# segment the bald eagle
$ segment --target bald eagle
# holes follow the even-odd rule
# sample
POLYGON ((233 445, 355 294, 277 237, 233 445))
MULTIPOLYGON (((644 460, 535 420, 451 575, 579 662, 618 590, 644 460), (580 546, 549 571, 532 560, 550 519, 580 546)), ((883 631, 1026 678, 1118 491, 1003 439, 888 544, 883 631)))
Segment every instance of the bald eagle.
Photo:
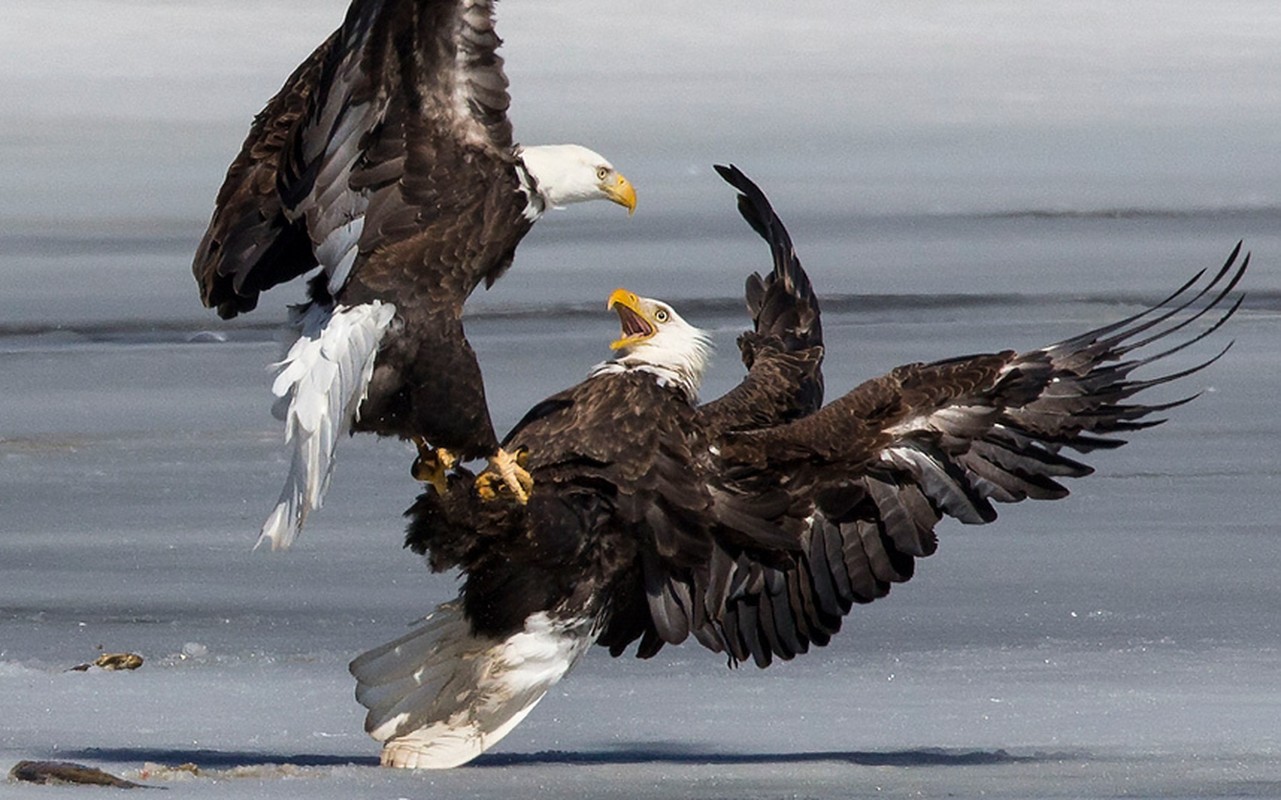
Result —
POLYGON ((506 448, 529 448, 529 468, 540 486, 527 505, 478 503, 468 491, 426 492, 411 510, 407 544, 429 556, 433 570, 460 568, 466 577, 458 600, 440 606, 417 629, 352 661, 358 701, 368 709, 366 730, 383 744, 384 765, 439 769, 467 762, 510 731, 595 642, 617 656, 634 643, 641 658, 691 637, 734 663, 750 660, 762 667, 827 643, 854 604, 871 602, 913 575, 915 560, 936 552, 935 525, 946 515, 967 523, 988 523, 997 516, 992 503, 1065 497, 1061 479, 1084 476, 1092 469, 1066 452, 1120 447, 1114 435, 1158 425, 1154 416, 1191 398, 1149 406, 1130 401, 1134 394, 1194 373, 1219 357, 1156 378, 1133 379, 1132 371, 1191 346, 1221 326, 1241 303, 1227 299, 1249 263, 1236 251, 1208 281, 1198 276, 1148 311, 1049 346, 901 366, 823 406, 820 308, 783 226, 761 191, 736 168, 717 168, 739 192, 739 209, 772 248, 774 271, 748 279, 747 303, 755 324, 738 342, 748 374, 729 394, 701 406, 695 398, 708 353, 707 338, 667 304, 619 289, 609 300, 622 325, 614 357, 593 369, 585 381, 536 405, 506 438, 506 448))
POLYGON ((278 504, 261 530, 259 542, 287 548, 327 487, 338 440, 350 429, 414 440, 421 451, 415 474, 439 482, 452 461, 486 457, 516 492, 524 492, 523 475, 500 448, 485 403, 482 376, 462 325, 463 302, 481 282, 491 286, 511 264, 516 245, 548 208, 603 198, 634 211, 636 192, 604 157, 579 145, 521 147, 513 143, 508 94, 490 0, 354 0, 342 25, 303 62, 258 115, 217 196, 216 207, 192 265, 202 301, 226 319, 253 309, 262 291, 320 267, 310 285, 310 302, 294 310, 298 336, 273 387, 294 453, 290 473, 278 504))

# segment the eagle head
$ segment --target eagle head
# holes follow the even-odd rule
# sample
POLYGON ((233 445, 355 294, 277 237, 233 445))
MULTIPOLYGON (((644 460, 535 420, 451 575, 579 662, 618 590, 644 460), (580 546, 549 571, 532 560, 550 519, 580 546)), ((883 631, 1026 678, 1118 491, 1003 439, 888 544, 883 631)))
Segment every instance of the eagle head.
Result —
POLYGON ((601 155, 583 146, 571 144, 523 147, 519 154, 527 171, 537 185, 537 191, 549 207, 560 207, 569 204, 604 199, 626 207, 631 215, 636 206, 636 193, 632 184, 601 155))
POLYGON ((707 333, 689 324, 669 305, 657 300, 641 297, 621 287, 609 296, 607 308, 616 312, 620 319, 621 336, 610 344, 616 355, 613 362, 625 368, 640 368, 661 373, 668 373, 688 390, 691 397, 695 396, 710 359, 711 343, 707 333))

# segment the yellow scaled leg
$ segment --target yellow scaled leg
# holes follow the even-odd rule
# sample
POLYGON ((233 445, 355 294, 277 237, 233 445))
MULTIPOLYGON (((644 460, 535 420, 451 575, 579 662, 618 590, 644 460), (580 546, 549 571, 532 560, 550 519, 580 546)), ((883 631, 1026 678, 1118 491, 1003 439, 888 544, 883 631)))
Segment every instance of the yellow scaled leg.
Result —
POLYGON ((504 488, 509 491, 521 505, 527 503, 534 484, 533 479, 525 467, 528 455, 526 450, 519 450, 513 455, 500 448, 489 460, 489 468, 476 479, 476 490, 483 501, 493 501, 504 488))
POLYGON ((431 484, 439 494, 444 495, 447 490, 447 472, 457 464, 458 458, 444 448, 432 448, 424 438, 415 436, 413 440, 417 447, 419 453, 410 470, 415 479, 431 484))

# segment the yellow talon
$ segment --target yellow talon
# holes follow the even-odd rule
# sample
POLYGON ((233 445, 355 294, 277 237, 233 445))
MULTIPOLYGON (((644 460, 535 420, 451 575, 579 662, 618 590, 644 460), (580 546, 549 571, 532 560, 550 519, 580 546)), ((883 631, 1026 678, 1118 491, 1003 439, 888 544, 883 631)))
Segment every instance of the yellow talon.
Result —
MULTIPOLYGON (((486 472, 477 477, 475 485, 477 493, 481 500, 485 502, 490 502, 498 498, 498 490, 494 488, 494 484, 501 480, 498 476, 491 473, 486 472)), ((505 489, 500 482, 499 487, 505 489)))
POLYGON ((411 468, 411 473, 415 479, 432 485, 439 494, 444 495, 448 489, 447 474, 458 462, 457 457, 444 448, 432 448, 423 437, 415 437, 414 441, 418 448, 419 454, 411 468))
POLYGON ((532 477, 527 470, 528 454, 524 449, 512 454, 500 449, 490 459, 489 468, 476 479, 476 490, 481 499, 487 502, 497 499, 501 492, 507 491, 522 505, 527 503, 534 484, 532 477))

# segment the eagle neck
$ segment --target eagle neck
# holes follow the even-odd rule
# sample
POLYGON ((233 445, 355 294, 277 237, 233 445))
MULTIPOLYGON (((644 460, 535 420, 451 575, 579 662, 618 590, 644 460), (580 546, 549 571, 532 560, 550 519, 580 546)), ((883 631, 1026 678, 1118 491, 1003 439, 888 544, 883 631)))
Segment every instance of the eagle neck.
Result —
POLYGON ((698 402, 699 379, 674 368, 626 358, 612 359, 596 365, 589 374, 589 379, 609 375, 634 374, 650 375, 660 388, 676 391, 693 406, 698 402))
POLYGON ((526 198, 526 206, 523 212, 524 218, 531 223, 538 220, 552 204, 540 188, 537 179, 528 169, 523 162, 518 160, 515 165, 515 169, 519 182, 519 188, 526 198))

